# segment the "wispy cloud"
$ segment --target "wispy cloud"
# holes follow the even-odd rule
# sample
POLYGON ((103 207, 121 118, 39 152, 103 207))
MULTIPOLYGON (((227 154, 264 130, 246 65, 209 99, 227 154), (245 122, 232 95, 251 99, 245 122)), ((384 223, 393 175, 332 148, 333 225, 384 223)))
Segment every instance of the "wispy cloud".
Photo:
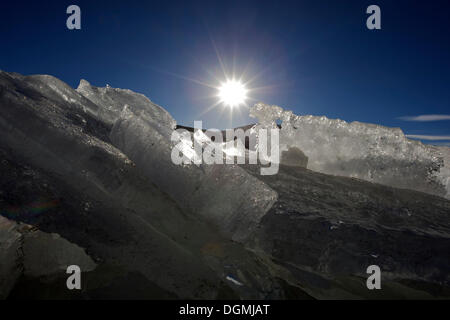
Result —
POLYGON ((437 121, 450 120, 450 115, 447 115, 431 114, 429 115, 407 116, 401 117, 399 119, 406 121, 415 121, 422 122, 437 121))
POLYGON ((443 136, 425 135, 406 135, 408 138, 424 140, 436 141, 439 140, 450 140, 450 136, 443 136))

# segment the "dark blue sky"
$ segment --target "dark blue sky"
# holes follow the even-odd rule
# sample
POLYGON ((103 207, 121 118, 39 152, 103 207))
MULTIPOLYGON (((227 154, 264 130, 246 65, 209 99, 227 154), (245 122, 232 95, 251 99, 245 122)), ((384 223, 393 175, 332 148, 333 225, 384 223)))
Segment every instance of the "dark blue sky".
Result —
MULTIPOLYGON (((355 120, 401 127, 407 134, 450 136, 450 121, 417 122, 400 120, 399 117, 427 114, 450 114, 450 4, 449 0, 417 1, 407 0, 385 1, 346 0, 336 1, 133 1, 25 1, 1 1, 0 8, 0 69, 25 74, 52 74, 76 88, 81 77, 98 86, 110 85, 143 93, 169 111, 180 124, 193 125, 193 120, 204 120, 205 127, 230 127, 230 112, 221 106, 201 115, 210 106, 216 102, 215 90, 199 83, 218 86, 217 79, 223 79, 218 54, 229 74, 241 75, 245 71, 244 81, 255 78, 248 88, 261 88, 250 93, 256 100, 279 105, 300 114, 324 115, 349 121, 355 120), (82 30, 71 31, 66 28, 66 8, 71 4, 79 5, 82 12, 82 30), (366 8, 373 3, 381 7, 382 29, 373 31, 366 28, 366 8)), ((240 115, 234 111, 232 126, 250 123, 243 108, 240 115)))

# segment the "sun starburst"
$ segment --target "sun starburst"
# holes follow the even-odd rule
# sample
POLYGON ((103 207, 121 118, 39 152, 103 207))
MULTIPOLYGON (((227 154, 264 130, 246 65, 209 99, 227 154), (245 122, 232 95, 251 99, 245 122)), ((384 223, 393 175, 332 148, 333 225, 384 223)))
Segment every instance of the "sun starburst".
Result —
POLYGON ((244 85, 240 81, 234 80, 228 80, 218 88, 218 95, 220 102, 232 108, 238 107, 240 105, 245 104, 247 97, 247 90, 244 85))

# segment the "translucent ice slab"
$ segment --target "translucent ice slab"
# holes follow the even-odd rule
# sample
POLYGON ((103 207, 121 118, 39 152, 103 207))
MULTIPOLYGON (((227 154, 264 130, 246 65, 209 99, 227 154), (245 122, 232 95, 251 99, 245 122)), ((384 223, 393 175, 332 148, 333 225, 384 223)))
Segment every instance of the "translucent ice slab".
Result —
POLYGON ((280 136, 280 148, 285 151, 291 147, 296 147, 303 151, 309 159, 308 165, 309 169, 329 174, 352 177, 391 186, 421 191, 449 198, 450 157, 447 148, 441 148, 425 145, 420 142, 407 139, 401 129, 357 122, 350 123, 340 120, 329 119, 323 116, 298 116, 277 106, 272 106, 259 103, 251 108, 250 115, 258 119, 259 125, 266 127, 275 127, 277 119, 282 121, 280 136))

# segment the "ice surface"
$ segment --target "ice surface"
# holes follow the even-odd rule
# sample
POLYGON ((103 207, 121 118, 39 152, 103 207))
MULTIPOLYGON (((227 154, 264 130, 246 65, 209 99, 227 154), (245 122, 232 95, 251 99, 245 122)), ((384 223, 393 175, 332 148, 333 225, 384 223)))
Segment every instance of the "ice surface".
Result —
POLYGON ((82 248, 68 241, 57 234, 51 234, 40 231, 30 225, 22 224, 12 221, 0 216, 0 299, 6 298, 15 283, 22 275, 34 277, 54 275, 65 271, 69 265, 78 265, 85 272, 92 271, 97 266, 94 262, 85 252, 82 248))
MULTIPOLYGON (((170 159, 171 143, 170 138, 175 122, 166 111, 139 95, 127 90, 93 87, 83 81, 78 93, 56 78, 48 76, 24 76, 0 72, 0 159, 2 203, 24 206, 13 218, 54 232, 85 249, 102 263, 117 265, 129 272, 141 274, 138 280, 142 285, 153 284, 183 299, 212 299, 231 289, 241 299, 292 298, 292 292, 304 298, 303 289, 315 298, 331 298, 354 297, 353 282, 342 282, 342 276, 363 276, 366 266, 374 263, 388 266, 389 274, 439 285, 444 281, 448 284, 449 200, 408 190, 393 189, 363 181, 326 175, 285 165, 276 176, 260 176, 259 165, 195 165, 175 166, 170 159), (28 204, 40 198, 60 200, 59 207, 34 215, 28 212, 28 204), (241 244, 223 236, 210 221, 239 240, 253 234, 241 244)), ((43 263, 27 269, 35 275, 60 268, 47 268, 45 261, 53 252, 40 253, 47 248, 59 248, 67 243, 48 234, 40 240, 0 220, 0 296, 5 296, 13 282, 22 273, 21 264, 36 260, 23 254, 31 253, 43 263)), ((450 157, 446 148, 431 148, 443 161, 427 176, 427 160, 433 164, 433 158, 418 156, 419 161, 410 161, 412 172, 422 174, 412 184, 428 176, 436 186, 448 184, 450 157)), ((337 145, 365 139, 373 144, 367 133, 351 135, 343 129, 339 135, 316 119, 315 129, 326 143, 335 134, 337 145)), ((265 117, 264 107, 254 113, 261 112, 262 121, 254 127, 276 127, 273 117, 286 117, 284 127, 288 127, 294 115, 271 107, 272 116, 265 117)), ((291 152, 287 165, 307 164, 301 152, 314 155, 315 148, 300 148, 291 152)), ((390 153, 382 156, 377 164, 395 163, 391 168, 402 168, 409 158, 390 153)), ((229 156, 240 152, 229 143, 220 145, 229 156)), ((419 154, 427 147, 407 141, 419 154)), ((126 289, 115 281, 105 280, 127 295, 126 289)), ((199 132, 196 139, 205 145, 212 143, 199 132)), ((399 142, 384 143, 388 150, 399 142)), ((357 154, 356 164, 367 161, 357 154)), ((61 257, 73 259, 68 250, 61 257)), ((305 139, 317 139, 312 132, 305 139)), ((329 151, 315 142, 322 152, 329 151)), ((344 176, 353 168, 345 168, 344 176)), ((402 170, 394 175, 401 178, 402 170)))
POLYGON ((79 85, 76 91, 100 107, 97 115, 104 121, 112 125, 121 115, 124 108, 132 108, 134 113, 138 115, 142 112, 145 112, 149 119, 154 120, 154 127, 164 127, 175 128, 176 122, 166 110, 152 102, 144 95, 125 89, 112 88, 109 85, 105 87, 96 87, 91 85, 85 80, 81 80, 79 85))
POLYGON ((388 270, 383 281, 390 279, 414 279, 427 282, 450 283, 450 236, 450 223, 448 216, 450 209, 450 201, 443 198, 405 189, 396 189, 355 179, 322 174, 308 170, 302 170, 289 166, 281 166, 278 174, 273 176, 260 176, 255 166, 248 165, 244 167, 272 187, 281 196, 264 218, 255 235, 256 251, 270 252, 277 261, 283 261, 283 265, 295 266, 295 270, 315 270, 314 277, 301 276, 301 282, 306 285, 316 282, 319 274, 324 273, 331 277, 339 274, 339 283, 343 285, 342 276, 350 273, 364 278, 367 266, 374 264, 383 266, 383 270, 388 270))
POLYGON ((22 273, 21 259, 23 255, 21 251, 21 234, 18 232, 16 223, 0 216, 0 299, 5 299, 22 273))
MULTIPOLYGON (((217 164, 211 165, 201 164, 177 165, 172 162, 171 155, 173 144, 170 139, 173 129, 171 120, 161 121, 154 113, 134 107, 128 102, 130 107, 124 108, 119 118, 115 123, 111 132, 111 139, 116 147, 129 156, 144 173, 148 177, 159 187, 170 195, 181 205, 200 215, 205 217, 219 226, 221 230, 232 235, 233 239, 238 240, 245 239, 257 225, 260 220, 270 208, 277 198, 277 194, 265 184, 249 174, 237 165, 223 165, 217 164)), ((202 143, 207 142, 208 138, 198 132, 196 138, 202 143)))
MULTIPOLYGON (((0 71, 0 135, 0 154, 7 163, 23 163, 28 166, 31 176, 37 178, 43 174, 51 181, 35 181, 30 190, 39 190, 44 185, 51 185, 59 194, 43 192, 45 197, 54 197, 63 201, 58 214, 46 214, 41 216, 50 221, 51 232, 62 233, 69 240, 79 244, 106 262, 126 266, 127 270, 140 273, 153 283, 181 297, 213 299, 217 294, 217 289, 224 277, 217 262, 213 265, 215 272, 197 254, 203 245, 214 237, 222 239, 217 227, 193 213, 173 201, 170 188, 164 193, 155 185, 156 181, 145 177, 146 166, 153 168, 160 162, 148 163, 146 156, 157 150, 150 144, 160 138, 163 147, 172 124, 165 125, 161 118, 155 118, 158 108, 143 111, 133 105, 125 109, 123 121, 132 122, 137 113, 141 120, 134 124, 145 124, 138 130, 151 134, 155 139, 135 145, 131 134, 123 139, 133 146, 143 147, 143 150, 133 150, 132 155, 144 155, 143 161, 134 163, 123 153, 111 144, 108 126, 103 125, 102 113, 95 112, 104 109, 103 105, 98 106, 56 78, 47 76, 21 76, 0 71), (94 107, 88 111, 89 104, 94 107)), ((21 269, 15 263, 15 236, 7 234, 6 238, 12 244, 0 249, 0 292, 11 287, 2 275, 5 269, 8 280, 13 278, 12 271, 21 269)), ((237 216, 228 216, 228 230, 235 226, 248 233, 251 228, 245 229, 248 224, 239 222, 248 218, 256 218, 250 214, 246 216, 245 206, 240 206, 241 211, 226 212, 237 216), (241 212, 245 218, 238 219, 241 212)), ((14 171, 9 178, 13 187, 29 186, 29 180, 25 184, 14 171)), ((21 205, 28 205, 22 188, 16 193, 21 205)), ((10 167, 2 160, 3 178, 10 167)), ((220 206, 220 199, 212 193, 214 204, 220 206)), ((176 186, 177 176, 172 174, 172 186, 176 186)), ((9 190, 8 184, 3 181, 3 191, 9 190)), ((209 192, 208 186, 204 185, 202 195, 209 192)), ((38 253, 36 246, 29 246, 30 251, 38 253)), ((30 191, 28 197, 35 199, 34 191, 30 191)), ((245 263, 252 259, 243 254, 245 263)), ((42 262, 49 256, 41 254, 42 262)), ((180 174, 182 184, 185 171, 180 174)), ((33 223, 40 221, 38 214, 33 223)), ((272 280, 263 279, 264 284, 272 280)), ((189 190, 184 190, 187 198, 189 190)), ((2 203, 6 193, 2 193, 2 203)), ((0 242, 0 248, 6 240, 0 242)), ((13 195, 8 201, 17 197, 13 195)))
POLYGON ((275 127, 277 119, 282 121, 280 133, 280 147, 281 151, 294 147, 299 148, 309 158, 308 169, 330 174, 352 177, 396 187, 412 189, 450 198, 449 175, 449 155, 448 148, 441 148, 425 145, 420 142, 407 139, 401 129, 357 122, 348 123, 342 120, 308 115, 304 116, 298 116, 279 107, 258 103, 250 109, 250 115, 258 120, 260 126, 267 127, 275 127))
POLYGON ((94 270, 96 266, 95 262, 86 253, 84 249, 70 242, 56 233, 49 234, 36 229, 36 231, 24 233, 23 247, 22 249, 24 254, 23 261, 25 267, 24 274, 31 277, 47 276, 64 272, 66 272, 68 266, 73 265, 79 266, 83 272, 88 272, 94 270))
POLYGON ((439 174, 437 174, 437 179, 445 186, 446 190, 446 198, 450 199, 450 148, 448 147, 436 147, 435 149, 438 153, 440 157, 442 157, 444 165, 440 168, 439 174))
MULTIPOLYGON (((82 80, 77 91, 58 79, 50 76, 24 76, 0 72, 0 85, 6 89, 1 97, 3 111, 0 120, 0 131, 3 137, 0 141, 0 147, 14 146, 14 152, 32 160, 33 165, 71 180, 77 187, 99 198, 112 198, 124 203, 129 201, 125 194, 137 194, 129 171, 142 173, 161 189, 183 206, 198 214, 207 216, 223 230, 232 233, 236 239, 242 239, 249 234, 276 199, 276 193, 259 180, 251 176, 238 166, 226 165, 176 166, 171 159, 172 143, 170 138, 176 123, 169 113, 142 95, 129 90, 94 87, 82 80)), ((141 204, 132 203, 133 209, 141 204)))

